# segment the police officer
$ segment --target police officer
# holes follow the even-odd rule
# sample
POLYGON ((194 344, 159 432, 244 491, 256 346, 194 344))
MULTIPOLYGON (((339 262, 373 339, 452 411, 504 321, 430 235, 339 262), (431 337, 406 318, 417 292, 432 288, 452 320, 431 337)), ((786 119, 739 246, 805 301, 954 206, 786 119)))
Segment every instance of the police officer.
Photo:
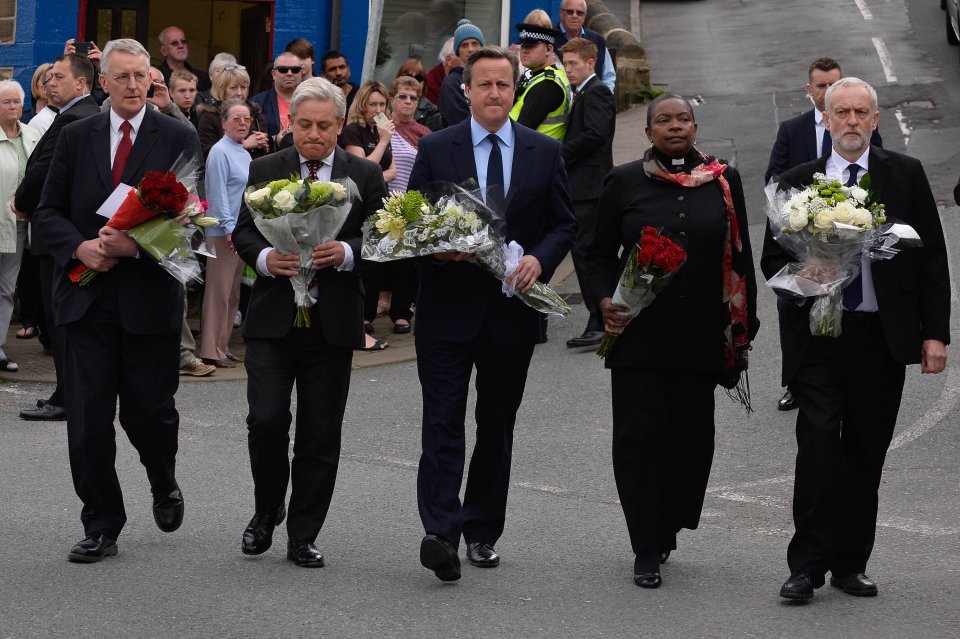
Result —
POLYGON ((525 23, 518 24, 521 64, 528 69, 517 88, 517 99, 509 116, 520 124, 562 141, 566 131, 566 121, 571 108, 569 85, 563 68, 552 64, 555 42, 560 33, 552 28, 525 23))

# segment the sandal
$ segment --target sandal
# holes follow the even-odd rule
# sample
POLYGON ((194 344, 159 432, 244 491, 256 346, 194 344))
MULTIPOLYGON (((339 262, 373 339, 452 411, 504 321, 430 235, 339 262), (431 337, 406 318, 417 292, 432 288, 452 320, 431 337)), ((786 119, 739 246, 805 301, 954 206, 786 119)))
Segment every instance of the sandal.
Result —
POLYGON ((389 345, 389 344, 378 339, 375 339, 373 344, 370 346, 365 346, 356 350, 367 351, 381 351, 386 349, 389 345))
POLYGON ((39 329, 35 326, 24 326, 16 332, 16 339, 31 339, 39 336, 39 329))
POLYGON ((16 363, 9 360, 5 358, 0 359, 0 371, 7 372, 18 372, 18 366, 16 363))

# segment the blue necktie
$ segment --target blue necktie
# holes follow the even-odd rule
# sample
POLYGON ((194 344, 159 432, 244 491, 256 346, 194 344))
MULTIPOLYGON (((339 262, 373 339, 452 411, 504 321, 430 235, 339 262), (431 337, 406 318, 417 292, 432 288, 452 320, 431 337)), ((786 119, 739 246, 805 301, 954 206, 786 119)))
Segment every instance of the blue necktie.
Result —
MULTIPOLYGON (((862 270, 852 282, 843 289, 843 305, 847 310, 854 311, 859 307, 863 300, 862 270)), ((846 183, 847 186, 853 186, 858 184, 857 179, 858 174, 861 168, 858 164, 851 164, 848 166, 849 172, 849 177, 846 183)))
POLYGON ((825 130, 824 133, 821 147, 820 156, 826 155, 830 151, 832 144, 832 138, 829 130, 825 130))
POLYGON ((502 157, 499 145, 499 139, 496 134, 492 133, 487 136, 492 146, 488 162, 486 174, 487 198, 487 203, 493 207, 496 212, 503 212, 503 207, 505 199, 504 188, 504 181, 502 157))

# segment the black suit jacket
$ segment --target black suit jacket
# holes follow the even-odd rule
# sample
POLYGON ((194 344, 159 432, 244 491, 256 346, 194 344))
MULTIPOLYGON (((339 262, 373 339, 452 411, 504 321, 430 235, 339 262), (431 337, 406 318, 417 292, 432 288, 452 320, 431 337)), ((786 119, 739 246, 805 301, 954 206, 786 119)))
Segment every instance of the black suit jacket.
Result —
MULTIPOLYGON (((768 183, 772 177, 777 176, 796 166, 819 158, 821 154, 816 142, 816 130, 815 111, 812 109, 782 122, 778 130, 776 141, 771 152, 767 170, 764 176, 764 184, 768 183)), ((882 147, 882 139, 878 129, 874 129, 871 139, 871 144, 878 147, 882 147)))
MULTIPOLYGON (((35 150, 29 157, 24 177, 17 189, 15 196, 15 203, 18 210, 32 216, 37 207, 51 165, 58 140, 65 126, 81 119, 100 113, 99 104, 88 94, 64 112, 58 114, 51 125, 39 141, 35 150)), ((31 254, 36 255, 48 255, 49 251, 43 241, 42 236, 36 227, 35 220, 31 220, 31 254)))
MULTIPOLYGON (((533 344, 541 339, 540 314, 516 299, 508 298, 503 294, 498 280, 472 263, 423 260, 422 264, 417 309, 416 332, 433 339, 456 342, 469 341, 478 335, 486 322, 497 341, 504 344, 533 344)), ((523 247, 525 254, 537 257, 542 267, 541 281, 547 282, 573 244, 577 229, 559 142, 514 122, 515 143, 510 188, 504 205, 505 239, 515 241, 523 247)), ((471 118, 421 139, 418 155, 410 176, 409 188, 428 192, 433 182, 449 182, 459 184, 469 179, 477 180, 471 133, 471 118)))
MULTIPOLYGON (((886 207, 888 217, 900 220, 915 228, 925 245, 921 248, 904 250, 891 260, 873 262, 871 267, 881 323, 887 347, 896 360, 905 365, 920 362, 922 340, 935 339, 949 344, 950 286, 945 243, 937 207, 921 163, 915 158, 871 146, 868 171, 872 179, 872 187, 886 207)), ((794 303, 781 304, 781 344, 783 352, 783 385, 790 383, 803 357, 810 338, 809 317, 810 299, 801 306, 794 303)), ((768 224, 765 235, 761 265, 764 275, 769 279, 793 258, 774 240, 768 224)), ((781 185, 799 187, 812 183, 814 172, 824 172, 828 155, 790 170, 781 176, 781 185)))
MULTIPOLYGON (((380 168, 374 163, 336 148, 331 175, 331 179, 352 178, 360 194, 355 193, 351 211, 337 239, 348 243, 353 251, 354 267, 352 271, 338 271, 331 267, 319 271, 316 281, 318 288, 317 302, 311 309, 313 327, 319 327, 328 343, 348 348, 357 348, 363 345, 362 313, 363 289, 359 273, 363 221, 379 209, 386 194, 386 188, 380 168)), ((290 278, 259 276, 255 283, 244 323, 243 334, 246 338, 272 339, 286 336, 293 326, 296 310, 290 278)), ((252 185, 301 174, 299 154, 294 146, 252 161, 247 184, 252 185)), ((244 201, 241 205, 239 217, 232 239, 240 257, 254 268, 262 250, 271 246, 256 227, 252 214, 244 201)))
POLYGON ((569 178, 570 191, 574 201, 598 199, 604 178, 613 167, 612 146, 615 131, 616 113, 613 94, 602 82, 599 76, 594 76, 581 89, 573 103, 562 148, 564 162, 569 178))
POLYGON ((266 119, 268 133, 272 139, 280 132, 280 119, 277 101, 277 92, 273 87, 265 91, 257 94, 250 98, 250 102, 257 104, 260 108, 263 115, 266 119))
MULTIPOLYGON (((55 261, 53 298, 55 322, 64 325, 81 320, 94 300, 109 286, 118 288, 119 320, 126 331, 141 334, 178 334, 182 325, 183 286, 149 257, 121 258, 114 268, 97 276, 89 286, 80 286, 69 281, 65 272, 79 263, 72 256, 81 242, 95 238, 107 220, 95 213, 112 192, 110 140, 110 112, 89 117, 69 125, 62 131, 39 205, 34 215, 36 225, 55 261)), ((124 184, 136 186, 147 171, 168 171, 182 153, 201 155, 194 128, 147 107, 121 179, 124 184)))

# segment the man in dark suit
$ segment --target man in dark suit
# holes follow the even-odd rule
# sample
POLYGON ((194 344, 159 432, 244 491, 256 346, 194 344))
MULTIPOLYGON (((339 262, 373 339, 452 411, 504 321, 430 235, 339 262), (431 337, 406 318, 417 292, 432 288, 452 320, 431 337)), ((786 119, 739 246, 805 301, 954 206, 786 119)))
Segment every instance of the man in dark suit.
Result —
MULTIPOLYGON (((418 370, 423 396, 422 451, 418 476, 418 505, 426 534, 420 548, 420 562, 444 581, 460 579, 460 561, 456 550, 462 533, 467 545, 467 559, 476 566, 493 567, 500 563, 494 546, 503 531, 509 479, 513 430, 535 344, 541 336, 539 313, 514 298, 506 298, 497 279, 469 262, 472 255, 448 252, 422 262, 415 331, 418 370), (459 497, 464 461, 465 417, 470 378, 476 366, 477 436, 462 506, 459 497)), ((460 183, 473 178, 485 189, 487 203, 505 215, 505 240, 519 243, 525 254, 510 278, 519 291, 529 290, 536 280, 547 281, 574 242, 576 227, 559 143, 509 120, 519 66, 515 55, 497 47, 484 47, 471 54, 463 74, 472 115, 459 124, 422 139, 408 187, 425 190, 434 182, 460 183)))
POLYGON ((616 113, 613 95, 594 72, 594 64, 598 48, 586 38, 573 38, 562 47, 564 67, 573 92, 573 104, 563 144, 563 155, 578 224, 578 232, 572 255, 577 276, 589 315, 587 326, 582 334, 567 341, 567 347, 584 347, 597 346, 603 338, 603 324, 597 308, 598 301, 588 297, 585 284, 587 277, 585 250, 592 240, 596 219, 596 205, 606 176, 613 167, 612 146, 615 131, 616 113))
POLYGON ((266 91, 254 95, 250 100, 259 106, 267 121, 268 132, 278 146, 283 136, 288 130, 290 122, 288 110, 293 93, 302 80, 303 61, 292 53, 283 52, 275 60, 272 72, 274 86, 266 91))
POLYGON ((94 81, 94 69, 88 58, 73 53, 59 57, 48 73, 45 87, 49 103, 59 109, 57 117, 41 139, 35 151, 28 160, 25 175, 14 196, 13 207, 25 218, 31 220, 31 253, 39 258, 40 295, 46 324, 52 343, 57 384, 53 394, 46 400, 38 400, 36 407, 20 411, 20 418, 27 420, 55 421, 66 419, 65 399, 63 389, 63 329, 54 323, 53 314, 54 259, 44 243, 33 216, 39 202, 59 138, 65 126, 71 123, 99 113, 99 106, 89 93, 94 81))
POLYGON ((125 233, 106 227, 97 210, 119 184, 137 185, 147 171, 167 171, 182 153, 200 155, 196 133, 189 127, 146 107, 146 94, 150 81, 148 52, 136 40, 120 39, 106 44, 101 65, 101 83, 112 97, 111 111, 75 122, 62 130, 34 222, 56 262, 54 273, 54 320, 65 332, 64 376, 71 469, 77 494, 83 502, 81 518, 87 536, 68 553, 70 561, 95 562, 117 553, 116 540, 126 520, 120 485, 114 465, 116 453, 114 422, 119 397, 119 420, 146 469, 153 495, 154 519, 161 530, 171 532, 180 526, 183 516, 183 498, 175 477, 178 423, 174 397, 178 384, 178 351, 182 314, 182 286, 154 261, 140 255, 137 245, 125 233), (68 280, 67 272, 81 263, 99 273, 89 285, 81 286, 68 280))
MULTIPOLYGON (((817 172, 851 185, 868 172, 875 192, 889 214, 914 227, 923 241, 923 248, 906 250, 889 261, 862 260, 863 273, 844 289, 842 333, 838 338, 812 336, 809 327, 810 300, 782 304, 783 383, 791 388, 799 406, 796 429, 798 445, 793 509, 795 532, 787 551, 791 575, 780 590, 781 597, 800 600, 809 599, 831 571, 831 584, 854 596, 876 596, 878 587, 864 575, 874 542, 882 464, 896 424, 907 364, 921 363, 921 373, 938 373, 944 370, 949 340, 950 288, 945 242, 936 205, 921 164, 915 159, 868 144, 879 118, 875 91, 865 82, 853 77, 840 80, 826 92, 826 124, 833 137, 831 153, 780 175, 784 187, 809 185, 817 172)), ((768 279, 792 260, 767 229, 761 266, 768 279)))
POLYGON ((325 520, 333 492, 339 460, 342 422, 349 388, 353 350, 363 345, 362 314, 363 289, 358 272, 363 221, 381 207, 386 188, 379 165, 345 152, 335 145, 345 117, 345 98, 341 90, 323 78, 309 78, 296 89, 289 104, 294 146, 253 161, 249 170, 249 184, 253 185, 294 175, 322 181, 349 177, 357 187, 351 211, 337 239, 318 244, 311 255, 318 272, 313 281, 315 303, 311 308, 311 327, 293 327, 296 307, 289 277, 298 274, 299 255, 279 253, 260 233, 246 204, 242 204, 233 242, 241 258, 259 271, 245 318, 243 333, 247 344, 246 365, 248 376, 248 443, 255 488, 255 514, 243 534, 242 553, 259 555, 271 547, 274 528, 284 520, 288 479, 292 484, 288 522, 288 559, 302 567, 323 567, 324 559, 314 543, 325 520), (298 396, 296 436, 292 466, 288 460, 291 392, 295 382, 298 396))
MULTIPOLYGON (((824 124, 823 112, 825 108, 824 99, 827 89, 842 77, 842 70, 839 62, 826 56, 813 61, 808 69, 808 80, 806 91, 815 108, 784 121, 780 125, 764 177, 765 184, 787 170, 825 155, 831 147, 831 136, 824 124)), ((788 388, 778 403, 778 410, 785 411, 796 409, 797 404, 788 388)), ((882 140, 878 129, 874 129, 871 139, 871 144, 882 148, 882 140)))

